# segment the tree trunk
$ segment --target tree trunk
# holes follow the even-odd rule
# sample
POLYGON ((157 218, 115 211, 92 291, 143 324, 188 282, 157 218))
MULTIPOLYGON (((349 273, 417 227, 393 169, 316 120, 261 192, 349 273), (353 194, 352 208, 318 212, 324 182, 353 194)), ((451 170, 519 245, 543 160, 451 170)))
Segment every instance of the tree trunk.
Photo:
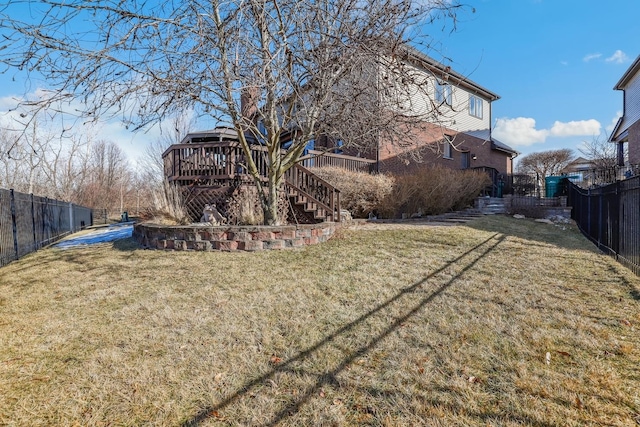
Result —
POLYGON ((263 224, 272 226, 275 225, 280 225, 280 219, 278 213, 279 192, 281 184, 281 179, 279 180, 275 179, 275 177, 270 177, 269 181, 267 198, 263 198, 263 211, 264 219, 263 224))

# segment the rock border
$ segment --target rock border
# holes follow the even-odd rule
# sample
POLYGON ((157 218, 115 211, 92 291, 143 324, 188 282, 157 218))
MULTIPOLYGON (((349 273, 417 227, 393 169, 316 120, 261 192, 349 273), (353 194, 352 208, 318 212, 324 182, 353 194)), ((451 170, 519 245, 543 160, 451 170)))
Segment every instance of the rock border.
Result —
POLYGON ((330 222, 325 222, 320 224, 300 225, 269 226, 214 226, 199 224, 176 226, 170 226, 148 223, 135 224, 132 237, 144 247, 150 249, 184 251, 253 251, 295 248, 326 242, 333 236, 336 230, 336 223, 330 222))

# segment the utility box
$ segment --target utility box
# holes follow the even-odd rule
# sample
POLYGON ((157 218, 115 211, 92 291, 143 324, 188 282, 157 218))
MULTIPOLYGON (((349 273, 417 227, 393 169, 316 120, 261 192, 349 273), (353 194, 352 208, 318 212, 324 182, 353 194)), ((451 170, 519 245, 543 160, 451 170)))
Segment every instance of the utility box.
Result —
POLYGON ((545 178, 545 196, 546 198, 561 196, 563 191, 562 184, 563 179, 576 180, 580 177, 576 176, 568 176, 564 175, 562 176, 550 176, 545 178))

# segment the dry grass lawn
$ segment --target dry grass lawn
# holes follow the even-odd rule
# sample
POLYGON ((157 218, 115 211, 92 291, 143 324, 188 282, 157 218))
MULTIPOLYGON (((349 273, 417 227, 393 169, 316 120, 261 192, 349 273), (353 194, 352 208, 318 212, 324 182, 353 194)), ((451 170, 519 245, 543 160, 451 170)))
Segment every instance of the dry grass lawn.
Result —
POLYGON ((73 250, 46 249, 0 269, 0 426, 118 426, 122 425, 189 426, 632 426, 640 423, 640 279, 597 251, 574 229, 503 217, 483 217, 464 226, 446 227, 425 226, 347 230, 326 244, 295 250, 252 253, 179 253, 138 250, 130 240, 73 250))

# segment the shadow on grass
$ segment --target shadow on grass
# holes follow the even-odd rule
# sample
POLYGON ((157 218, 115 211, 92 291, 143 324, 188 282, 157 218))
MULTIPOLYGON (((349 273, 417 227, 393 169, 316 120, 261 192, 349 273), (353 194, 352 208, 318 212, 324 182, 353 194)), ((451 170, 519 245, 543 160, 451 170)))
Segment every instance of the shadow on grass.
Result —
MULTIPOLYGON (((634 284, 616 270, 618 269, 613 266, 609 266, 608 270, 610 274, 610 277, 615 278, 615 283, 622 283, 628 290, 631 297, 636 301, 640 300, 640 290, 635 287, 634 284)), ((627 268, 620 264, 619 268, 627 268)))
POLYGON ((130 252, 141 249, 143 248, 140 245, 134 238, 130 237, 130 238, 115 240, 112 245, 113 249, 121 251, 130 252))
POLYGON ((517 219, 510 216, 502 215, 483 216, 467 223, 466 226, 475 229, 483 231, 498 233, 519 238, 531 242, 538 242, 543 245, 553 245, 562 248, 584 250, 600 253, 600 250, 585 237, 574 223, 568 224, 552 224, 537 222, 532 218, 517 219))
POLYGON ((348 354, 332 369, 318 374, 315 383, 309 386, 292 401, 279 410, 263 426, 273 426, 298 412, 303 405, 325 385, 337 384, 336 376, 356 360, 369 352, 380 342, 400 327, 404 323, 444 292, 458 279, 492 251, 504 240, 504 236, 500 236, 496 233, 428 275, 421 280, 403 289, 395 295, 361 316, 338 329, 313 345, 275 367, 268 372, 247 382, 231 395, 216 405, 205 408, 183 423, 181 427, 195 427, 215 416, 217 412, 232 404, 237 400, 252 393, 252 389, 264 383, 280 372, 290 371, 294 364, 310 357, 345 334, 347 334, 373 316, 394 305, 403 297, 409 294, 416 296, 416 292, 432 278, 445 271, 452 265, 464 265, 460 272, 450 278, 443 284, 420 300, 401 316, 394 317, 393 321, 381 332, 372 337, 366 344, 354 349, 348 354))

